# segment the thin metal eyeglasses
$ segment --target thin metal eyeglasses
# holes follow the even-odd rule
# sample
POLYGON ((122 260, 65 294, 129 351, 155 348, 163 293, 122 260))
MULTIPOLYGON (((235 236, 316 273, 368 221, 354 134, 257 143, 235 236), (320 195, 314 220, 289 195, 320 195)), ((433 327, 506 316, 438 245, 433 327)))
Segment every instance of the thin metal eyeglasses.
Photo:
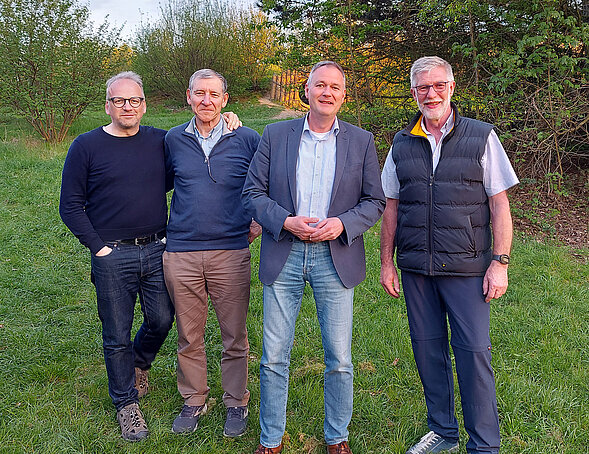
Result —
POLYGON ((446 86, 450 81, 445 81, 441 82, 437 82, 433 84, 425 85, 420 85, 413 87, 417 92, 418 94, 423 95, 429 93, 430 88, 434 88, 435 92, 440 93, 444 92, 446 88, 446 86))
POLYGON ((112 97, 108 99, 116 108, 122 108, 128 100, 130 106, 133 108, 137 108, 141 105, 145 98, 141 97, 133 97, 129 98, 117 97, 112 97))

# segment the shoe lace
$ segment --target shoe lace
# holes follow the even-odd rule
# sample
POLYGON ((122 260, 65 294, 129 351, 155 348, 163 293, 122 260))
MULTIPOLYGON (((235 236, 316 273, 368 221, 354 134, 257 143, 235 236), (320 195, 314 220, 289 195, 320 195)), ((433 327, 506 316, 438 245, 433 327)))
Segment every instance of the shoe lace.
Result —
POLYGON ((229 407, 228 410, 227 419, 241 419, 244 411, 242 408, 238 407, 229 407))
POLYGON ((148 372, 140 369, 138 371, 136 368, 137 384, 137 388, 142 389, 147 388, 148 386, 148 372))
POLYGON ((123 415, 123 424, 127 431, 133 432, 137 429, 141 429, 145 428, 145 424, 142 416, 139 409, 134 406, 130 406, 130 408, 125 408, 123 415))
POLYGON ((415 452, 419 452, 424 449, 428 448, 442 439, 440 436, 432 432, 427 434, 415 445, 415 452))
POLYGON ((130 416, 130 423, 131 427, 136 428, 138 428, 142 426, 142 419, 138 411, 132 410, 130 416))

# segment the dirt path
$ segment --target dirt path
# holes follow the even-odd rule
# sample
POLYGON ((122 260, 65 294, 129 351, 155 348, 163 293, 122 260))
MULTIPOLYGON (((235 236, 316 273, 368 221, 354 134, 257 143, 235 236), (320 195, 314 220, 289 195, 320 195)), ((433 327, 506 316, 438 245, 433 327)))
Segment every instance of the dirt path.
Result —
POLYGON ((301 117, 305 113, 303 112, 292 109, 286 108, 283 106, 274 102, 267 98, 259 98, 260 104, 273 107, 277 107, 283 109, 280 113, 272 118, 278 120, 284 119, 301 117))

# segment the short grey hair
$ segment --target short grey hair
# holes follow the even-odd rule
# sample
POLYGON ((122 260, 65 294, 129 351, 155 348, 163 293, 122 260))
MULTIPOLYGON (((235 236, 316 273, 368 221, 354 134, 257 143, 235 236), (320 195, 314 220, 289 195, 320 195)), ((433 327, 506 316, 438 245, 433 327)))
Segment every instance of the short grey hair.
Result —
POLYGON ((414 62, 411 68, 410 76, 411 80, 411 86, 414 87, 417 81, 417 77, 420 73, 427 72, 439 67, 443 67, 445 69, 448 81, 453 81, 454 79, 452 68, 450 64, 445 60, 439 57, 435 56, 428 56, 420 58, 414 62))
POLYGON ((341 65, 333 61, 329 61, 328 60, 324 61, 321 61, 315 64, 312 68, 310 72, 307 81, 308 84, 312 79, 312 77, 315 71, 316 71, 322 67, 328 66, 332 66, 339 70, 342 75, 344 82, 344 88, 345 86, 345 73, 341 65))
POLYGON ((221 80, 222 84, 223 93, 227 93, 228 86, 227 81, 224 76, 217 72, 211 69, 201 69, 192 74, 192 76, 190 77, 188 89, 191 92, 194 81, 198 80, 203 79, 217 78, 221 80))
POLYGON ((136 73, 132 71, 125 71, 117 74, 107 80, 106 85, 106 98, 108 101, 109 95, 109 90, 111 85, 116 81, 126 79, 131 80, 139 85, 141 89, 142 95, 144 97, 142 78, 136 73))

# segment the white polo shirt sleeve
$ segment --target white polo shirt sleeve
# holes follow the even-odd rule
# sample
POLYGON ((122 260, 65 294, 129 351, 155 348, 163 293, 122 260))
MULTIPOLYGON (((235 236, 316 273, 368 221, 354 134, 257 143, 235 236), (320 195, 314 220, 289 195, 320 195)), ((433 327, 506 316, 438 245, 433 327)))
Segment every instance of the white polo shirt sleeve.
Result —
POLYGON ((385 161, 381 175, 381 181, 384 193, 386 198, 399 199, 400 184, 396 172, 396 166, 392 157, 392 145, 390 150, 385 161))
POLYGON ((518 179, 503 147, 496 133, 493 129, 488 137, 484 153, 481 159, 481 163, 484 172, 483 177, 483 183, 487 196, 491 197, 501 192, 506 190, 519 183, 518 179))

